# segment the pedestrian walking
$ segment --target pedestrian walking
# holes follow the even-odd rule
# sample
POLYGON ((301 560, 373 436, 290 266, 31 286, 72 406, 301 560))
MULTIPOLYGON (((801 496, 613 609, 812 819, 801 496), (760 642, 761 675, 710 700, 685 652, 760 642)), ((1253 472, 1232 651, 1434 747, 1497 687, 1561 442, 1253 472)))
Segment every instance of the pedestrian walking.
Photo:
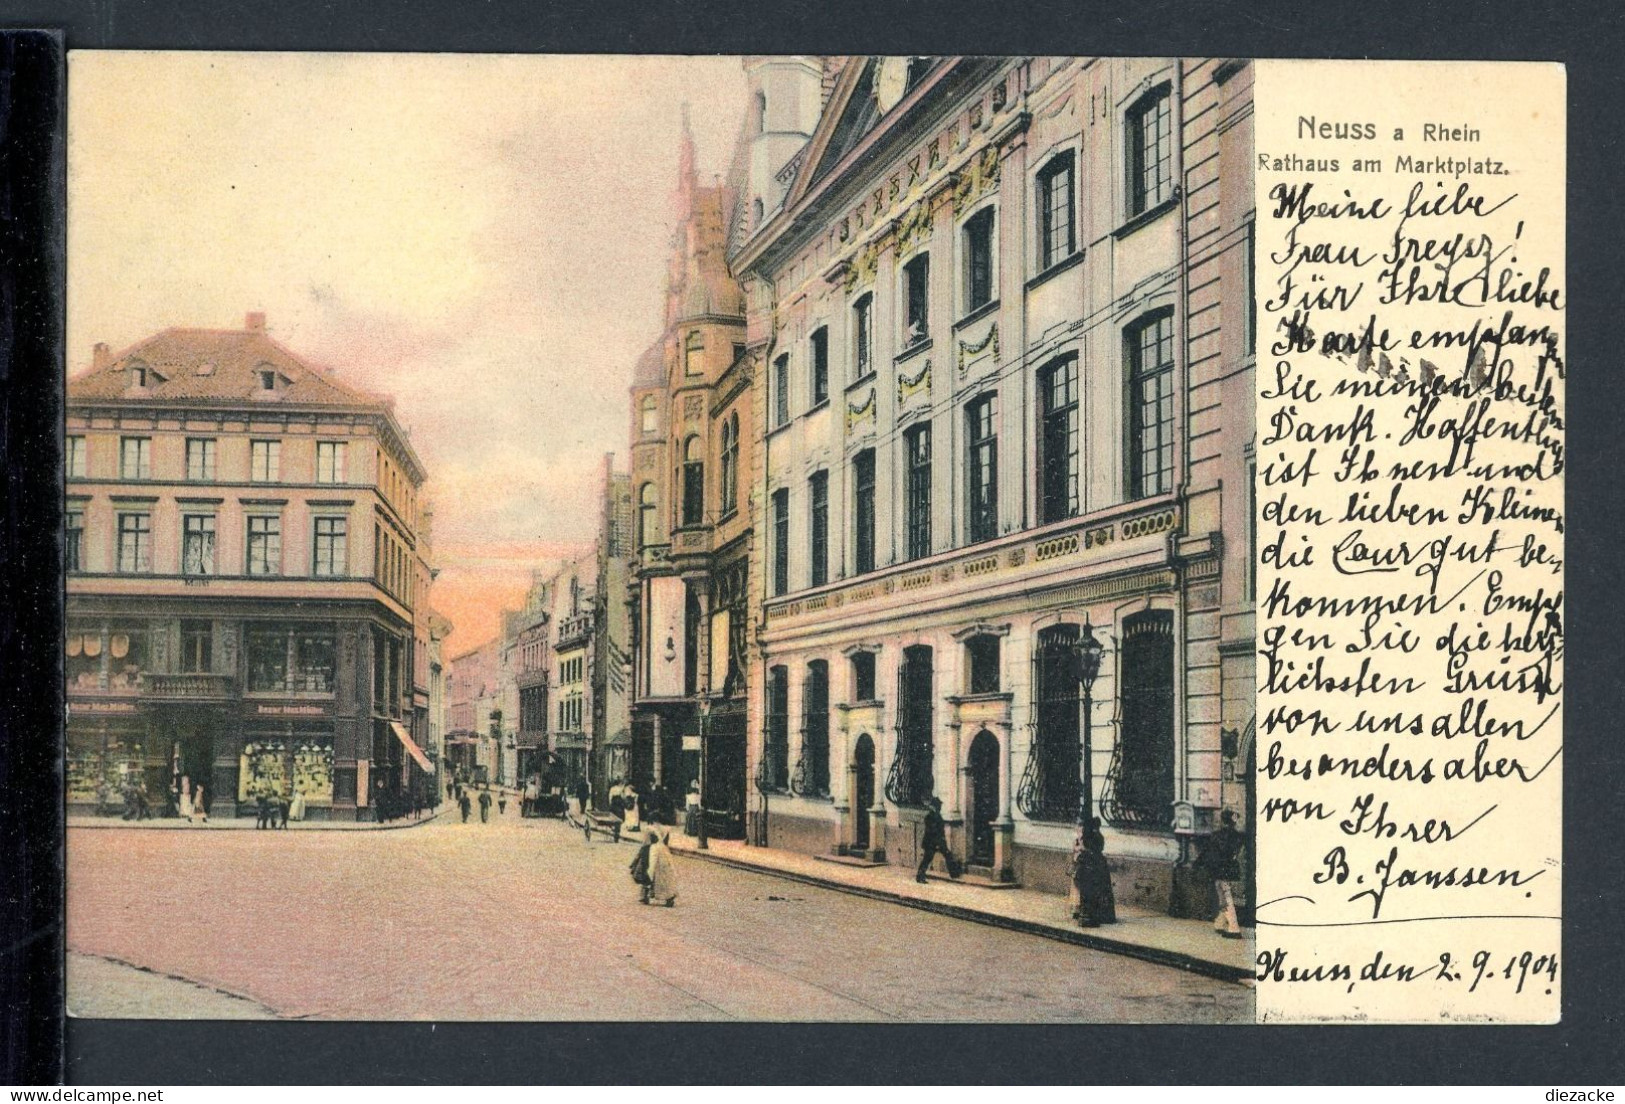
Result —
POLYGON ((619 779, 615 779, 610 786, 607 797, 610 813, 619 820, 624 821, 625 817, 625 811, 624 788, 619 779))
POLYGON ((1228 809, 1221 812, 1221 826, 1203 844, 1201 857, 1214 881, 1218 910, 1213 920, 1213 927, 1223 938, 1242 939, 1243 932, 1238 920, 1235 903, 1235 882, 1241 878, 1239 855, 1246 842, 1245 837, 1235 826, 1234 814, 1228 809))
POLYGON ((507 796, 506 791, 499 791, 497 802, 499 815, 505 815, 505 810, 507 802, 507 796))
POLYGON ((673 908, 677 894, 677 884, 675 876, 675 867, 669 847, 669 829, 663 829, 658 834, 652 829, 649 834, 654 838, 649 850, 647 865, 648 878, 647 903, 673 908))
POLYGON ((193 815, 199 817, 204 824, 208 823, 208 807, 205 792, 205 788, 201 783, 194 789, 193 804, 193 815))
POLYGON ((701 814, 701 801, 700 788, 698 780, 693 780, 690 785, 685 800, 685 808, 684 831, 687 836, 693 837, 698 835, 698 827, 701 814))
POLYGON ((287 795, 279 793, 276 797, 275 810, 277 817, 276 827, 281 830, 287 830, 291 811, 291 801, 287 795))
POLYGON ((935 856, 940 853, 943 857, 951 878, 957 879, 961 876, 958 860, 950 852, 947 845, 945 823, 941 815, 941 801, 934 796, 926 798, 926 811, 921 842, 921 858, 916 875, 916 881, 924 884, 927 880, 927 872, 935 856))
POLYGON ((256 830, 266 829, 270 819, 270 804, 268 794, 262 789, 258 794, 256 800, 256 830))
POLYGON ((651 853, 657 839, 656 833, 651 830, 647 835, 629 866, 629 871, 633 880, 640 888, 640 903, 647 906, 650 902, 651 880, 649 869, 651 853))
POLYGON ((577 783, 575 794, 578 806, 577 813, 584 821, 588 814, 591 803, 591 788, 584 775, 577 783))
POLYGON ((623 830, 635 832, 641 830, 641 815, 640 798, 637 790, 631 783, 627 783, 623 789, 622 794, 624 813, 623 830))
POLYGON ((480 818, 482 823, 487 823, 490 809, 492 802, 491 796, 488 790, 481 790, 479 797, 479 802, 480 818))
POLYGON ((1116 922, 1115 904, 1109 869, 1104 853, 1104 841, 1098 817, 1090 819, 1079 827, 1072 860, 1072 881, 1078 898, 1074 915, 1082 927, 1090 928, 1116 922))
POLYGON ((466 792, 460 792, 458 801, 462 822, 466 824, 469 820, 472 804, 470 799, 466 792))

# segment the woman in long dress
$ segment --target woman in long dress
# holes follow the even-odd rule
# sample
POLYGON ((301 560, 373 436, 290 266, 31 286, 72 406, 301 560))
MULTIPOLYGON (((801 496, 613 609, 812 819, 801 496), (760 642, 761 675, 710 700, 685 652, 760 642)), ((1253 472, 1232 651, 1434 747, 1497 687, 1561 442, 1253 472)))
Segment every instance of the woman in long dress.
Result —
POLYGON ((208 823, 208 812, 204 785, 200 783, 193 789, 192 810, 192 815, 200 818, 203 823, 208 823))
POLYGON ((673 907, 677 894, 677 883, 675 877, 675 867, 669 847, 669 830, 664 830, 656 837, 650 848, 648 859, 648 899, 651 904, 673 907))
POLYGON ((289 808, 289 819, 295 821, 302 821, 305 817, 306 801, 303 789, 296 787, 289 808))
POLYGON ((625 817, 623 825, 623 831, 635 832, 641 829, 639 794, 629 782, 623 790, 623 800, 625 807, 625 817))

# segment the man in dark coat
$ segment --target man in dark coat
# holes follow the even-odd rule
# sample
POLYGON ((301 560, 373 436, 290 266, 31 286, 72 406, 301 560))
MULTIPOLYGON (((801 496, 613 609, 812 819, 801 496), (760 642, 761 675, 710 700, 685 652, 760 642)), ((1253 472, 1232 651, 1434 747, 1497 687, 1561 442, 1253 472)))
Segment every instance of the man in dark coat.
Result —
POLYGON ((941 815, 941 801, 934 796, 926 799, 926 811, 921 842, 921 859, 917 870, 916 881, 924 884, 927 880, 926 875, 933 859, 939 853, 943 856, 951 878, 957 879, 960 875, 958 860, 949 852, 946 838, 945 823, 941 815))
POLYGON ((472 803, 466 791, 459 793, 458 801, 462 822, 467 823, 470 815, 472 803))
POLYGON ((289 820, 291 803, 290 798, 283 794, 278 794, 275 804, 276 827, 283 830, 287 830, 289 820))
POLYGON ((257 816, 256 829, 266 829, 270 822, 270 805, 268 795, 262 790, 257 797, 256 804, 257 816))
POLYGON ((591 790, 587 778, 583 777, 577 783, 575 794, 578 801, 580 815, 585 819, 589 811, 591 800, 591 790))
POLYGON ((478 801, 481 820, 482 824, 488 822, 488 817, 492 802, 491 796, 488 790, 481 790, 478 801))
POLYGON ((1221 814, 1221 827, 1205 840, 1201 857, 1215 883, 1218 910, 1213 921, 1214 930, 1226 938, 1242 938, 1243 932, 1237 917, 1234 896, 1234 883, 1241 878, 1239 855, 1246 841, 1244 836, 1234 825, 1234 813, 1225 809, 1221 814))

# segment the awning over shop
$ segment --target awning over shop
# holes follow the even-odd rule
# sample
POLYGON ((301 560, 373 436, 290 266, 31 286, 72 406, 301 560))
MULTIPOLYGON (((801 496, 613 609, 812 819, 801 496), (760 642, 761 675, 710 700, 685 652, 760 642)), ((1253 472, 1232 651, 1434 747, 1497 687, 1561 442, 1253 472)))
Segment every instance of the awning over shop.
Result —
POLYGON ((392 731, 422 770, 432 774, 434 769, 425 753, 415 742, 406 728, 401 723, 392 721, 390 725, 392 731))

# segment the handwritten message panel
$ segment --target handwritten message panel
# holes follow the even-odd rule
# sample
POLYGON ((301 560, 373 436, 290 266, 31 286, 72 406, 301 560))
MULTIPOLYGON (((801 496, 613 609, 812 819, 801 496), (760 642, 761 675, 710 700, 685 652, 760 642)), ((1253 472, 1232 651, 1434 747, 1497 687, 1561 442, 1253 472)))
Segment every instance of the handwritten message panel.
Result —
POLYGON ((1258 1016, 1264 1021, 1547 1022, 1559 1018, 1563 639, 1564 315, 1564 71, 1552 65, 1259 61, 1256 102, 1256 305, 1260 326, 1256 493, 1258 504, 1258 1016))

